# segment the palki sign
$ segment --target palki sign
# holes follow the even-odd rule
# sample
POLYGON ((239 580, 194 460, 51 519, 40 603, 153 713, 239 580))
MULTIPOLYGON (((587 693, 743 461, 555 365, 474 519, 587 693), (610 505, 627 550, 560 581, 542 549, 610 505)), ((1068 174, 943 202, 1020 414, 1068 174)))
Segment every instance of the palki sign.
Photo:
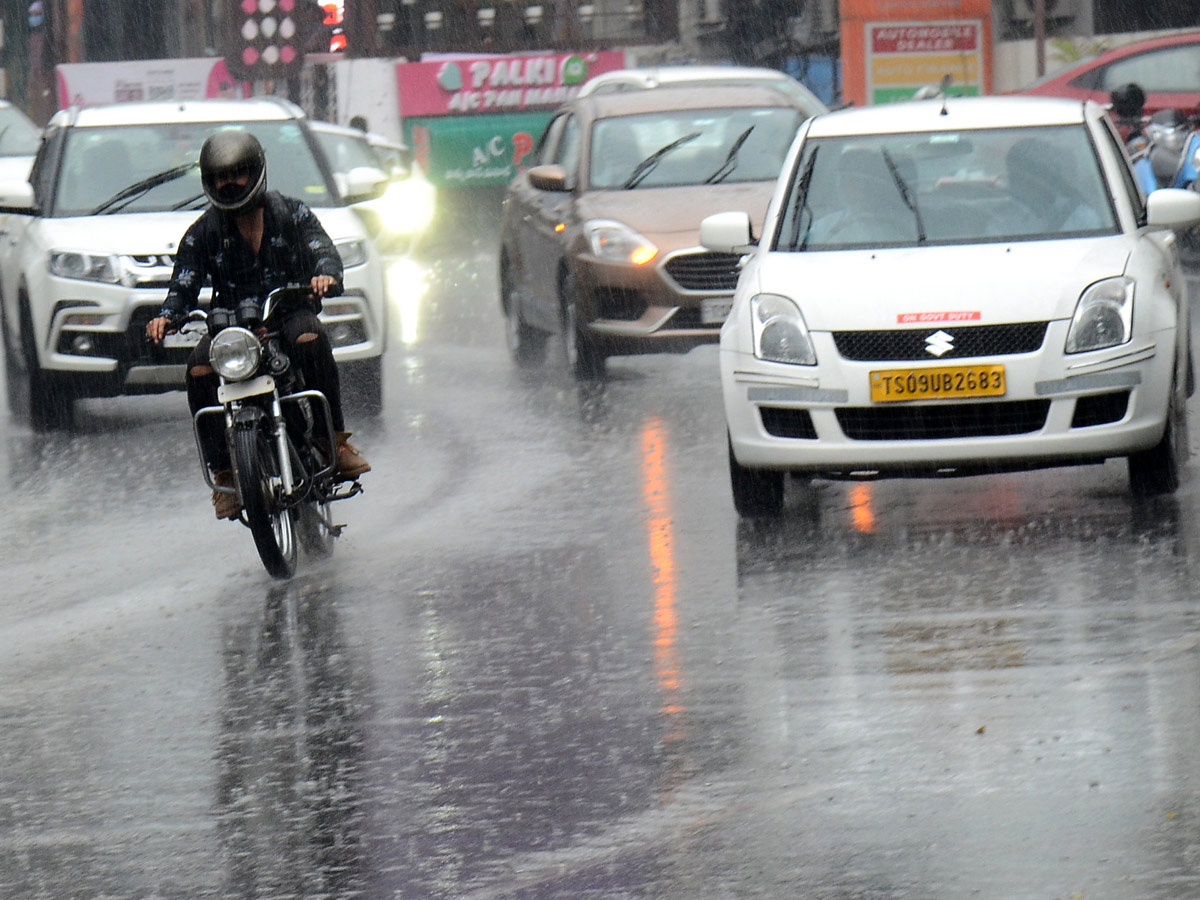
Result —
POLYGON ((426 62, 396 64, 400 112, 403 117, 483 114, 555 108, 573 97, 584 82, 594 75, 625 67, 624 51, 602 51, 593 53, 514 56, 465 57, 426 62))

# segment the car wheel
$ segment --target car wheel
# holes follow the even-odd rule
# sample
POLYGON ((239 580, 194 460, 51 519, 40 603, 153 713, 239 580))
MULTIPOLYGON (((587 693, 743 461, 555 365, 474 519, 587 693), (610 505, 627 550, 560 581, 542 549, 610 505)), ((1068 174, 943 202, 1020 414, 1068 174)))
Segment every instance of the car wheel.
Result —
POLYGON ((33 335, 32 320, 26 304, 22 302, 20 338, 22 365, 20 371, 10 371, 9 398, 16 414, 25 418, 33 431, 44 432, 67 429, 74 424, 74 394, 67 378, 46 371, 39 366, 33 335))
POLYGON ((730 439, 728 443, 728 455, 731 485, 734 504, 736 510, 740 516, 748 518, 778 517, 782 512, 784 496, 784 473, 780 471, 748 468, 741 465, 736 459, 730 439))
POLYGON ((547 333, 526 324, 523 319, 520 306, 520 296, 513 283, 506 264, 501 271, 501 284, 506 341, 512 359, 519 368, 526 369, 538 367, 544 361, 547 338, 547 333))
POLYGON ((563 279, 561 292, 563 331, 563 343, 567 364, 577 380, 594 380, 603 379, 606 374, 606 358, 593 339, 581 328, 578 320, 577 293, 574 276, 568 274, 563 279))
POLYGON ((1186 405, 1180 394, 1177 382, 1173 382, 1166 422, 1162 438, 1156 446, 1148 450, 1133 454, 1128 457, 1128 468, 1131 492, 1136 496, 1145 497, 1174 493, 1179 487, 1183 467, 1186 463, 1189 453, 1186 405))

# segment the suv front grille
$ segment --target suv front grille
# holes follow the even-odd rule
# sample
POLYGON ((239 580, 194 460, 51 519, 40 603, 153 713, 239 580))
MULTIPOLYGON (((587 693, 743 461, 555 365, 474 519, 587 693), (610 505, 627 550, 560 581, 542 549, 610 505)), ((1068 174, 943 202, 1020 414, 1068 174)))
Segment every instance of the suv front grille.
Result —
POLYGON ((839 353, 844 359, 858 361, 891 361, 945 359, 1010 355, 1035 352, 1041 347, 1047 327, 1045 322, 961 327, 949 325, 934 325, 918 329, 902 329, 879 331, 834 332, 833 337, 839 353), (944 332, 952 337, 952 348, 939 356, 929 353, 926 347, 929 337, 939 331, 944 332))
POLYGON ((700 252, 678 254, 668 259, 664 266, 666 273, 684 290, 712 292, 732 292, 736 287, 740 270, 739 265, 741 255, 717 253, 704 251, 700 252))

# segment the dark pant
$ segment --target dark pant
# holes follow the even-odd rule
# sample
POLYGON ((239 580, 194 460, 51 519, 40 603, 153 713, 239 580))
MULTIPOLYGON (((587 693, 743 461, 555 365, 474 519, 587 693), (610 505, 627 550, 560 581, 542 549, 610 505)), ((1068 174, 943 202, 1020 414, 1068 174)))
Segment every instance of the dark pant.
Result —
MULTIPOLYGON (((284 321, 280 330, 283 346, 292 364, 303 374, 305 386, 322 392, 328 400, 335 431, 345 431, 340 391, 339 376, 330 341, 323 325, 313 312, 295 312, 284 321), (299 340, 303 335, 315 334, 317 339, 299 340)), ((194 416, 200 408, 217 405, 218 377, 209 364, 209 340, 207 336, 192 350, 187 363, 186 384, 189 406, 194 416), (194 374, 198 368, 209 372, 200 375, 194 374)), ((205 460, 213 471, 231 469, 229 450, 225 440, 222 420, 217 416, 205 416, 199 423, 200 444, 205 460)))

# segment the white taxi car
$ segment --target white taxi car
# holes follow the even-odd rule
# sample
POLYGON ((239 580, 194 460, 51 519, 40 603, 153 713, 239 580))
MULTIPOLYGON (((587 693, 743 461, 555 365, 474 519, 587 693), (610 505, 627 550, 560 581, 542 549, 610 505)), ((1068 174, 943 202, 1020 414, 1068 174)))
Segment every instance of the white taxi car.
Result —
POLYGON ((1173 492, 1187 457, 1186 401, 1194 386, 1187 297, 1174 230, 1200 221, 1200 194, 1162 189, 1145 198, 1136 185, 1123 146, 1103 108, 1089 102, 1034 98, 991 97, 938 99, 839 111, 808 120, 791 148, 759 237, 752 236, 746 212, 718 213, 702 223, 701 242, 714 251, 747 253, 730 315, 720 334, 720 364, 735 506, 742 516, 777 515, 783 505, 785 475, 846 478, 967 474, 1086 463, 1127 456, 1131 488, 1137 495, 1173 492))
POLYGON ((59 111, 48 123, 29 178, 0 180, 0 331, 3 340, 10 409, 39 431, 71 424, 75 399, 181 390, 191 335, 174 335, 157 347, 144 340, 145 325, 161 308, 179 240, 206 203, 196 163, 203 140, 219 128, 246 128, 256 135, 266 151, 268 188, 306 201, 338 247, 344 266, 344 295, 325 302, 322 316, 329 329, 347 403, 368 414, 379 412, 382 395, 382 360, 387 332, 383 269, 377 250, 349 199, 342 194, 300 108, 272 97, 248 100, 124 103, 59 111))

